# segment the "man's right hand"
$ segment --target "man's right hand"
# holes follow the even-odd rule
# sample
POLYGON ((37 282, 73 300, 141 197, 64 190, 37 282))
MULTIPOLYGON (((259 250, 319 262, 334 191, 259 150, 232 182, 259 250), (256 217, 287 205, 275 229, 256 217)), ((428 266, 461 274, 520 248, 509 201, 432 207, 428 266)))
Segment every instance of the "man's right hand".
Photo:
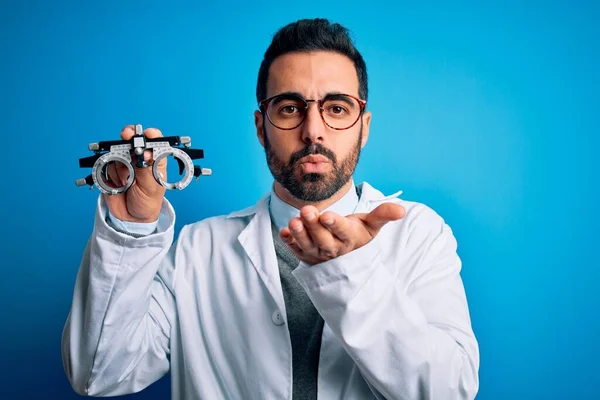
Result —
MULTIPOLYGON (((145 150, 143 156, 150 166, 143 168, 137 168, 134 154, 133 165, 135 173, 135 178, 130 188, 122 194, 111 195, 103 194, 106 203, 113 216, 122 221, 141 222, 145 223, 157 221, 160 213, 166 189, 155 180, 152 171, 152 165, 153 163, 151 150, 145 150)), ((123 182, 127 180, 128 170, 124 165, 117 163, 115 167, 108 169, 109 177, 115 182, 123 182)), ((121 132, 121 138, 124 140, 130 140, 135 134, 135 127, 132 125, 127 125, 121 132)), ((144 129, 144 135, 148 138, 154 138, 163 136, 160 130, 153 128, 144 129)), ((159 169, 166 178, 166 157, 160 161, 159 169)))

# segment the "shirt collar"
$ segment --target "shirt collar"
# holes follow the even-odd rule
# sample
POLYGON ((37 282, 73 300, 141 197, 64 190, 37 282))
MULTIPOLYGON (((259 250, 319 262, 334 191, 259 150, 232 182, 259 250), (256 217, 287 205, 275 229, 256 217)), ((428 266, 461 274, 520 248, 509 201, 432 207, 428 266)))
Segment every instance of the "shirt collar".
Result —
MULTIPOLYGON (((269 208, 270 215, 273 222, 279 231, 280 230, 287 225, 292 218, 299 216, 299 209, 287 203, 280 199, 273 189, 271 189, 269 208)), ((321 212, 327 211, 331 211, 339 215, 345 216, 354 213, 359 200, 353 180, 352 181, 352 186, 344 196, 321 212)))

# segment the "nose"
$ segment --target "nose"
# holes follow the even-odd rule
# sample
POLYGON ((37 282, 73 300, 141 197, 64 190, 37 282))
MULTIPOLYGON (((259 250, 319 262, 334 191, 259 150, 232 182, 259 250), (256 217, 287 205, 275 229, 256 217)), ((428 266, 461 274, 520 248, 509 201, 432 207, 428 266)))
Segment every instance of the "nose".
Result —
POLYGON ((306 144, 323 142, 325 130, 325 125, 322 119, 319 108, 320 106, 318 102, 314 101, 310 101, 308 104, 308 108, 306 111, 306 115, 304 123, 302 125, 302 139, 306 144))

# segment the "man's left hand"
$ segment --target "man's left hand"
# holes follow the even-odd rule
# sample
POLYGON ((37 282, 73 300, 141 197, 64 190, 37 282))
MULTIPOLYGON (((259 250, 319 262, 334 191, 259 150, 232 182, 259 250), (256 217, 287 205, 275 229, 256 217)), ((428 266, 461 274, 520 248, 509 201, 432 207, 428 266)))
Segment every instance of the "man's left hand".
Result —
POLYGON ((383 226, 389 222, 399 220, 405 216, 405 209, 401 205, 393 203, 383 203, 369 213, 352 214, 344 217, 330 211, 320 214, 315 206, 305 206, 300 211, 300 217, 294 218, 280 232, 280 237, 293 251, 299 259, 310 265, 314 265, 343 255, 363 246, 372 240, 379 232, 383 226))

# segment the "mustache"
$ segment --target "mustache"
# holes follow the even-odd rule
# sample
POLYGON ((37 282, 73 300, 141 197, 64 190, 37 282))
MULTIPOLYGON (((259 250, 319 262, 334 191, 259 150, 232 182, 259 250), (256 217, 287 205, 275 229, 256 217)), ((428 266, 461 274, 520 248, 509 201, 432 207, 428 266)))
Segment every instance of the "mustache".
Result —
POLYGON ((319 143, 312 143, 298 152, 292 154, 290 158, 289 165, 293 165, 297 163, 301 159, 309 155, 321 155, 331 160, 334 165, 336 164, 336 155, 330 150, 325 147, 319 143))

